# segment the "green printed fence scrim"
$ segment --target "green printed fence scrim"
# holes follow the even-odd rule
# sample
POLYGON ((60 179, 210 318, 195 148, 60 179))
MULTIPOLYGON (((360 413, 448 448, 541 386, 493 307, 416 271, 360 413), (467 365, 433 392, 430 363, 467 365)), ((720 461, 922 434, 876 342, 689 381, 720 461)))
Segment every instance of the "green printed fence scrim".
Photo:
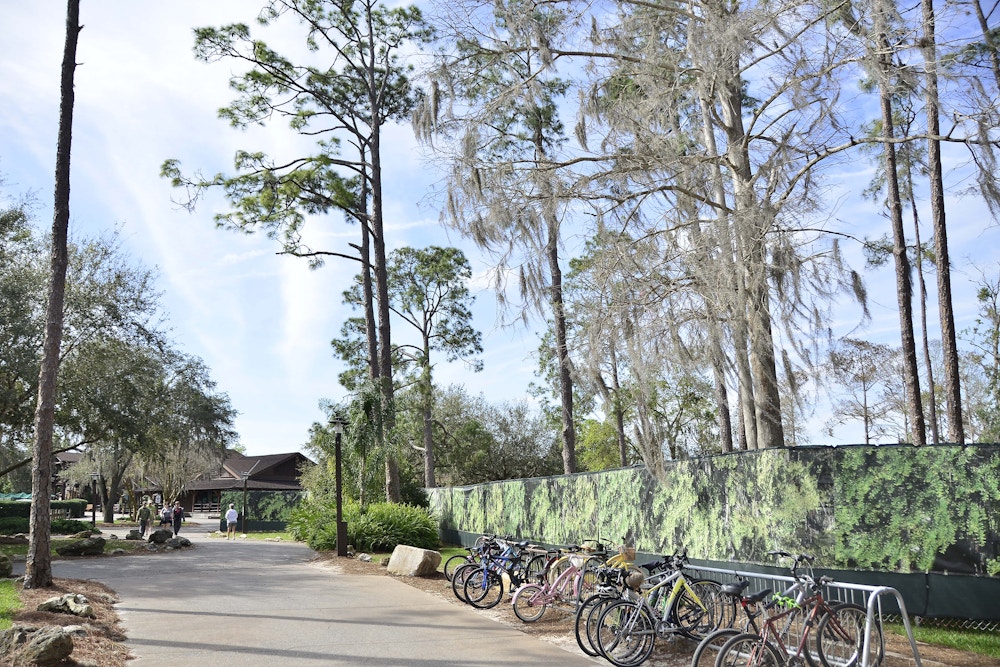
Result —
POLYGON ((615 545, 625 541, 646 553, 669 553, 686 550, 692 559, 771 564, 767 551, 777 549, 815 554, 824 567, 902 572, 945 572, 997 576, 1000 566, 1000 445, 974 446, 809 447, 744 452, 668 463, 658 480, 642 467, 556 477, 491 483, 472 487, 430 489, 432 507, 440 518, 442 530, 511 535, 551 544, 573 544, 589 538, 615 545))

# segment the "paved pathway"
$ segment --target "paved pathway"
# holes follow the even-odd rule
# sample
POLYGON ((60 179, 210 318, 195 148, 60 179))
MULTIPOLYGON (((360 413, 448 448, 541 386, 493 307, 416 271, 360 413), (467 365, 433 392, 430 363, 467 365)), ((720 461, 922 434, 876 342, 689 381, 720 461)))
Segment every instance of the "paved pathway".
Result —
POLYGON ((530 664, 572 667, 605 663, 551 645, 387 577, 342 574, 308 562, 314 553, 301 544, 226 540, 208 537, 216 522, 198 527, 186 525, 180 533, 195 542, 195 548, 154 556, 53 561, 54 577, 98 580, 116 591, 121 600, 118 606, 137 667, 296 666, 336 665, 493 666, 530 664))

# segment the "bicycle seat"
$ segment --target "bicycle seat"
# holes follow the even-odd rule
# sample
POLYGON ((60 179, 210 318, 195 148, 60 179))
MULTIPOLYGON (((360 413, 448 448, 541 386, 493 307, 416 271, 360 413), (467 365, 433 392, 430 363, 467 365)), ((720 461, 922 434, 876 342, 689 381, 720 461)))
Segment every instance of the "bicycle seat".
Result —
POLYGON ((755 604, 760 602, 771 595, 773 591, 768 588, 761 591, 745 598, 745 601, 749 604, 755 604))
POLYGON ((750 584, 749 580, 741 580, 741 581, 725 584, 721 589, 721 593, 734 597, 741 596, 743 592, 750 584))

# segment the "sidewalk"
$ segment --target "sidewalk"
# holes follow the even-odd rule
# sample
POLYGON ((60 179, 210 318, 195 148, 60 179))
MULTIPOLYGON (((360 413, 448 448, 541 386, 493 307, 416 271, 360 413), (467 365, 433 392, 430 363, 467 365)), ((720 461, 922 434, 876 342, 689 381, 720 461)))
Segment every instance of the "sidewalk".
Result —
POLYGON ((574 654, 425 593, 389 577, 344 575, 308 562, 314 553, 303 545, 289 542, 231 541, 207 536, 218 527, 218 521, 199 517, 184 525, 180 534, 194 542, 194 548, 159 555, 53 561, 54 577, 98 580, 115 590, 122 601, 117 605, 138 667, 172 667, 350 665, 480 666, 537 664, 570 667, 603 664, 580 653, 574 654))

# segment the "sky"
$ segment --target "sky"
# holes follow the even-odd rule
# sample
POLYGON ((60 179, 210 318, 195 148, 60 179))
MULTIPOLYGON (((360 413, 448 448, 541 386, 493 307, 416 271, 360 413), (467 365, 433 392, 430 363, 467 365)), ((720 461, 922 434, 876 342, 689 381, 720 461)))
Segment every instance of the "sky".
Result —
MULTIPOLYGON (((242 235, 215 228, 212 215, 225 209, 221 198, 206 198, 192 215, 171 201, 180 195, 158 173, 165 158, 180 159, 184 173, 230 171, 233 151, 247 147, 277 154, 295 147, 296 137, 281 123, 244 132, 231 129, 215 112, 230 101, 230 63, 205 64, 194 59, 192 28, 240 21, 252 23, 261 3, 251 0, 176 1, 164 4, 117 0, 83 0, 77 62, 72 164, 71 235, 92 237, 120 226, 126 251, 140 263, 157 269, 164 307, 178 348, 203 359, 239 414, 235 425, 248 455, 297 451, 307 441, 310 425, 324 419, 319 400, 344 398, 335 376, 341 369, 328 344, 349 314, 341 304, 341 293, 357 270, 350 262, 330 261, 320 270, 310 270, 305 260, 277 255, 277 242, 260 235, 242 235)), ((65 34, 65 2, 0 0, 0 169, 7 194, 34 192, 40 204, 37 220, 45 230, 50 225, 61 56, 65 34)), ((474 324, 484 335, 484 372, 475 377, 461 364, 438 366, 435 377, 439 384, 461 383, 493 400, 522 400, 534 376, 537 339, 532 331, 499 327, 494 296, 486 281, 488 265, 469 244, 440 226, 437 199, 438 175, 422 158, 409 126, 390 128, 386 140, 386 222, 392 246, 458 245, 467 253, 476 275, 474 324)), ((996 273, 998 238, 995 222, 974 198, 951 197, 949 208, 954 288, 959 330, 971 326, 975 316, 975 265, 996 273)), ((863 334, 898 346, 898 324, 892 268, 866 273, 872 302, 872 323, 859 332, 857 310, 847 305, 835 310, 835 334, 863 334)), ((830 182, 832 224, 888 230, 887 222, 856 196, 871 177, 871 167, 852 162, 830 182)), ((344 251, 358 233, 335 215, 309 222, 307 241, 315 248, 344 251)), ((859 433, 845 428, 823 442, 857 442, 859 433)), ((860 251, 846 250, 860 269, 860 251)), ((812 421, 820 428, 822 411, 812 421)), ((948 169, 960 167, 958 155, 948 169)))
MULTIPOLYGON (((248 455, 294 452, 308 441, 310 425, 326 418, 318 406, 321 398, 340 400, 345 394, 335 378, 342 369, 329 346, 347 315, 340 297, 358 266, 334 260, 313 271, 304 259, 276 255, 278 243, 260 235, 244 235, 215 228, 212 215, 225 209, 221 199, 207 199, 192 215, 172 202, 179 195, 158 172, 166 158, 178 158, 187 173, 229 171, 234 150, 251 147, 274 153, 285 149, 293 137, 283 124, 247 132, 232 130, 215 112, 230 101, 228 63, 201 64, 193 57, 193 28, 253 20, 260 3, 249 1, 142 3, 115 0, 83 1, 81 9, 72 152, 71 235, 94 236, 120 226, 126 252, 146 266, 156 268, 174 341, 181 350, 203 358, 239 413, 235 425, 248 455)), ((39 202, 38 221, 43 230, 51 225, 60 68, 65 31, 65 3, 46 0, 28 3, 0 1, 0 167, 6 194, 34 192, 39 202)), ((437 180, 420 158, 411 130, 406 125, 388 132, 386 225, 392 246, 456 245, 465 248, 477 276, 475 326, 484 334, 484 371, 466 384, 472 393, 488 388, 495 401, 522 399, 536 364, 530 355, 538 344, 530 332, 497 327, 495 300, 484 282, 486 267, 453 233, 449 235, 438 222, 438 209, 427 202, 437 180)), ((315 248, 346 251, 358 232, 335 215, 310 223, 308 240, 315 248)), ((465 366, 441 364, 436 374, 443 384, 471 380, 465 366)))

